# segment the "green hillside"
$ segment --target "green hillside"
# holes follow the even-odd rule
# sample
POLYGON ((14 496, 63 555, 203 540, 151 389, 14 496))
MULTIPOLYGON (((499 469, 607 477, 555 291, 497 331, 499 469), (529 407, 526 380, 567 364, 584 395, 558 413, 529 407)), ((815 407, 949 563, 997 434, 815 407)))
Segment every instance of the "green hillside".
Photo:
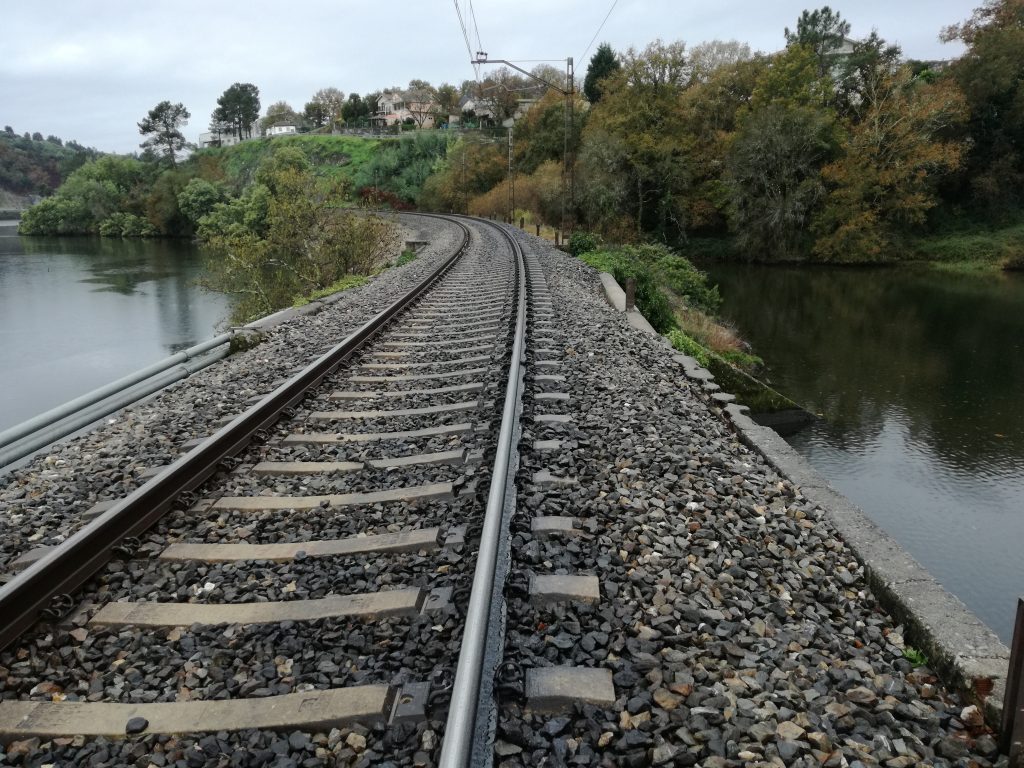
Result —
POLYGON ((192 165, 204 176, 203 170, 211 171, 239 191, 251 184, 260 165, 276 152, 284 148, 296 148, 304 154, 316 174, 325 177, 338 178, 355 183, 358 169, 370 161, 381 142, 377 140, 359 137, 305 134, 247 141, 228 147, 202 149, 194 153, 185 166, 192 165))
POLYGON ((201 218, 218 205, 251 198, 258 207, 260 170, 273 169, 283 157, 293 165, 297 156, 303 158, 302 166, 325 186, 324 193, 344 205, 363 202, 376 207, 410 208, 417 206, 423 185, 446 155, 449 141, 445 133, 433 131, 386 139, 328 135, 299 135, 249 140, 234 146, 202 149, 173 166, 162 158, 106 155, 86 163, 71 173, 55 193, 25 213, 20 232, 30 235, 62 235, 95 234, 126 237, 187 237, 195 234, 201 218))
POLYGON ((44 139, 40 133, 18 135, 9 125, 0 134, 0 207, 9 208, 25 207, 29 199, 36 196, 46 196, 52 194, 74 170, 100 154, 96 151, 72 141, 65 143, 59 137, 51 136, 44 139))

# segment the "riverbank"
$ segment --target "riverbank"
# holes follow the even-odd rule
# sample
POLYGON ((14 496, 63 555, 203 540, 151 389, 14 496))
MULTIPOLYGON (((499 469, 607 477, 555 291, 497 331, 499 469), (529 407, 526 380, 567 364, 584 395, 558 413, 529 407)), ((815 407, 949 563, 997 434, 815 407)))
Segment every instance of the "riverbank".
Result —
POLYGON ((1007 643, 1011 637, 1016 598, 1024 586, 1024 565, 1015 549, 1024 536, 1024 417, 1019 405, 1019 382, 1024 380, 1024 275, 1015 272, 947 273, 927 265, 845 268, 718 264, 705 266, 724 297, 721 312, 763 356, 772 385, 819 417, 803 431, 787 438, 793 449, 904 546, 1007 643))
POLYGON ((929 262, 939 269, 947 271, 976 271, 1017 270, 1024 269, 1024 222, 1000 228, 989 228, 977 226, 915 239, 910 242, 909 253, 912 259, 929 262))
MULTIPOLYGON (((701 365, 710 370, 737 402, 750 408, 758 422, 775 428, 784 434, 800 429, 813 418, 800 405, 774 389, 762 380, 763 362, 732 327, 723 322, 716 312, 722 300, 717 287, 707 281, 707 276, 682 257, 661 246, 599 246, 593 237, 576 234, 570 242, 569 249, 585 263, 607 275, 606 290, 621 292, 627 281, 632 280, 635 285, 635 303, 654 332, 662 334, 675 349, 698 360, 701 365)), ((625 296, 617 293, 612 305, 625 305, 625 296)))
MULTIPOLYGON (((829 524, 835 526, 838 538, 863 563, 863 576, 881 605, 903 625, 898 637, 886 635, 916 666, 924 658, 928 666, 941 672, 945 680, 965 692, 985 710, 990 724, 1000 722, 1004 681, 1010 653, 994 632, 971 612, 963 602, 949 592, 892 537, 870 520, 866 514, 836 490, 772 430, 753 422, 744 408, 731 403, 732 395, 721 393, 716 377, 693 358, 685 355, 675 358, 693 385, 703 387, 725 412, 745 444, 764 455, 769 465, 795 484, 798 496, 824 511, 829 524)), ((612 306, 622 312, 625 303, 611 280, 602 279, 602 289, 612 306)), ((657 336, 651 325, 626 313, 631 326, 657 336)), ((845 576, 842 580, 848 588, 853 581, 845 576)))
POLYGON ((908 235, 891 255, 872 262, 850 262, 839 265, 810 259, 776 262, 764 262, 737 252, 730 238, 691 238, 678 249, 682 254, 699 265, 718 263, 759 263, 783 266, 841 266, 851 268, 902 265, 922 263, 944 272, 993 272, 1024 269, 1024 221, 1012 221, 1007 224, 995 226, 979 222, 955 221, 930 234, 908 235))

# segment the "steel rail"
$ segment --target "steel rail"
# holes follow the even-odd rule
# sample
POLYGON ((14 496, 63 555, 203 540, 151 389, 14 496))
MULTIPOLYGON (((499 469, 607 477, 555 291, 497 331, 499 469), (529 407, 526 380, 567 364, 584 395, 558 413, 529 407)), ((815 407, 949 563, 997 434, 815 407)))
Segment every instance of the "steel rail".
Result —
POLYGON ((463 240, 456 252, 406 295, 397 300, 312 363, 247 410, 38 560, 0 589, 0 650, 11 644, 36 621, 40 614, 82 585, 108 562, 125 541, 145 531, 163 516, 181 494, 192 491, 215 473, 223 460, 238 453, 264 430, 275 423, 283 411, 300 401, 309 390, 350 359, 400 313, 417 300, 457 262, 470 243, 470 229, 460 222, 454 221, 463 231, 463 240))
POLYGON ((469 764, 480 693, 481 677, 489 625, 492 614, 492 598, 506 492, 510 473, 517 471, 510 461, 515 445, 514 436, 521 405, 521 380, 525 360, 526 314, 526 286, 525 263, 521 247, 502 227, 486 222, 502 233, 511 246, 517 260, 518 274, 518 302, 515 333, 500 430, 469 604, 439 761, 439 768, 463 768, 469 764))

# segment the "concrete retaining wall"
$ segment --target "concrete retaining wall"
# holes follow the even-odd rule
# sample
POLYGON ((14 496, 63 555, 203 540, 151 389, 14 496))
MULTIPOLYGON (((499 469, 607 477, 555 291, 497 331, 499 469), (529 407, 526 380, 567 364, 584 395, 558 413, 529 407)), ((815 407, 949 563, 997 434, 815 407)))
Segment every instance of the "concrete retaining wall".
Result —
MULTIPOLYGON (((743 442, 763 455, 774 468, 800 488, 801 493, 824 510, 846 544, 865 566, 866 578, 880 604, 904 627, 907 642, 925 653, 932 668, 941 675, 947 684, 960 690, 982 707, 990 726, 1000 729, 1009 655, 1008 647, 955 596, 943 588, 895 539, 870 520, 862 510, 837 491, 774 431, 759 425, 749 417, 746 407, 730 403, 731 395, 716 394, 716 398, 743 442)), ((688 377, 715 392, 714 376, 691 357, 678 354, 675 358, 688 377)), ((601 279, 608 302, 619 311, 625 310, 625 295, 612 276, 602 272, 601 279)), ((626 317, 632 326, 658 335, 637 310, 631 310, 626 317)))

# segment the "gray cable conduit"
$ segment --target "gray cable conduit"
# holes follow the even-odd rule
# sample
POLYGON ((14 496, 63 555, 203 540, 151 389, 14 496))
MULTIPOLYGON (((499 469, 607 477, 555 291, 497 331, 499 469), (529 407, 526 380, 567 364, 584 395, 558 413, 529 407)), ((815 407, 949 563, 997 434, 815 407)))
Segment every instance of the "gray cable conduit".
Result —
POLYGON ((8 429, 0 433, 0 468, 5 466, 122 408, 154 392, 194 373, 227 356, 229 352, 228 343, 234 335, 232 331, 191 347, 8 429))

